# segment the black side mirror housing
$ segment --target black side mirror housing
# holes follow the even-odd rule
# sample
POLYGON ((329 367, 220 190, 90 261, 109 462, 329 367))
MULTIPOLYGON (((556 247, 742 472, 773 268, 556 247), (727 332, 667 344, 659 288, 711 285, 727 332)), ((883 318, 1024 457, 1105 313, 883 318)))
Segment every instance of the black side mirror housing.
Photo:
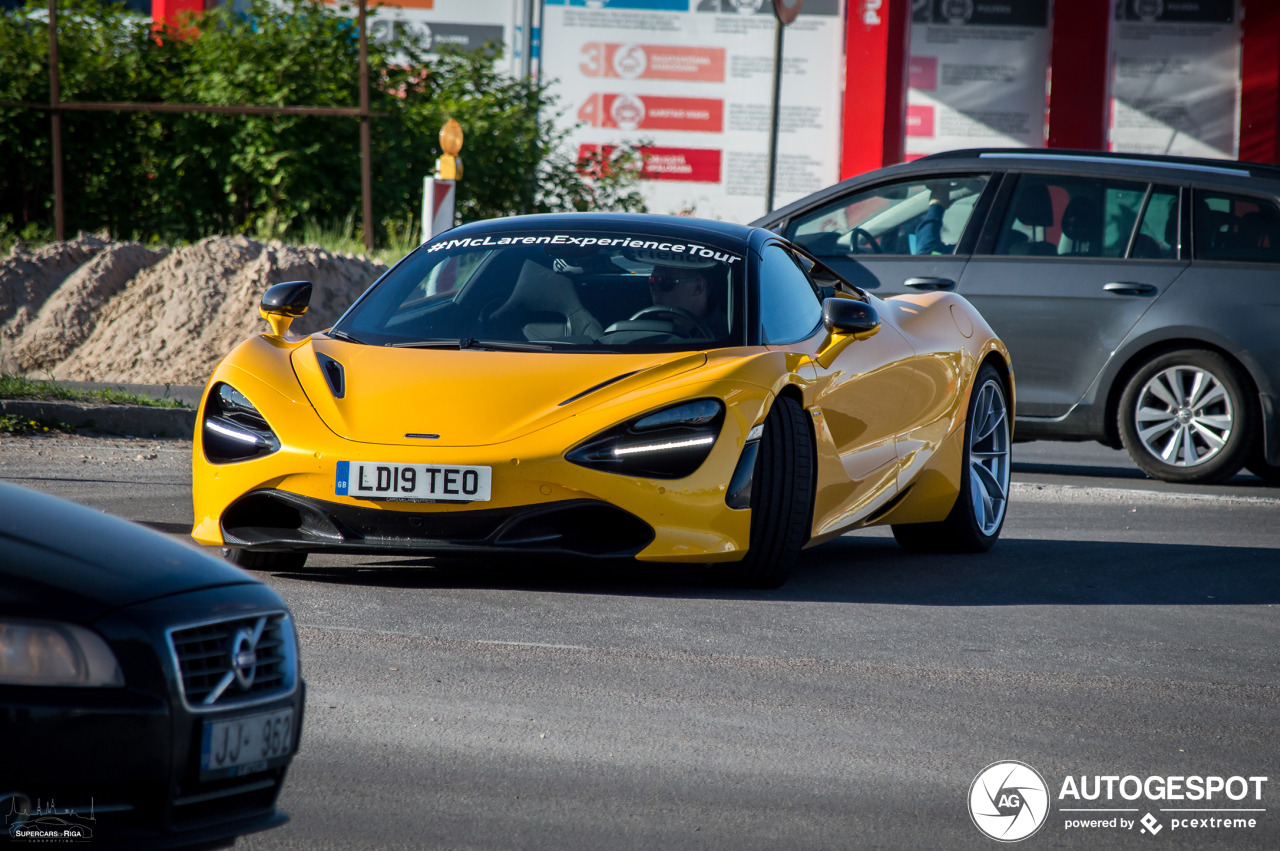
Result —
POLYGON ((850 335, 860 339, 870 336, 879 330, 881 322, 877 312, 870 303, 847 298, 827 298, 823 303, 823 319, 824 327, 833 334, 850 335))
POLYGON ((271 324, 273 336, 282 338, 286 335, 293 319, 306 313, 313 290, 312 283, 307 281, 294 281, 277 284, 271 287, 264 293, 260 305, 260 314, 271 324))
POLYGON ((313 290, 313 284, 308 281, 293 281, 278 284, 271 287, 264 293, 260 306, 263 313, 272 314, 281 314, 292 317, 300 316, 306 313, 313 290))

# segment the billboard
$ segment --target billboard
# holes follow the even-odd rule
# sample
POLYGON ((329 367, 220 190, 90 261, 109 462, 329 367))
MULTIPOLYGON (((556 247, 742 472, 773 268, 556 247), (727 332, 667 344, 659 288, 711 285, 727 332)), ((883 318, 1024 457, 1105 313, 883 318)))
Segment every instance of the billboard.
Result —
POLYGON ((1236 159, 1239 147, 1241 40, 1240 11, 1234 0, 1117 0, 1112 28, 1112 63, 1109 146, 1112 151, 1236 159))
MULTIPOLYGON (((771 96, 774 19, 768 0, 547 0, 543 12, 541 74, 552 81, 564 113, 561 119, 580 151, 626 143, 646 144, 641 190, 652 212, 686 214, 746 223, 763 215, 771 96)), ((844 74, 843 0, 805 0, 801 16, 786 29, 776 203, 779 207, 838 180, 841 104, 844 74)))
POLYGON ((1045 147, 1047 125, 1046 94, 1051 45, 1049 0, 1003 0, 997 4, 967 0, 913 0, 905 138, 907 160, 947 150, 977 147, 1045 147))
MULTIPOLYGON (((520 69, 520 50, 521 4, 513 0, 379 0, 379 5, 369 4, 369 40, 375 43, 385 43, 408 31, 424 36, 433 52, 446 45, 466 49, 482 49, 487 42, 502 45, 503 50, 500 68, 516 76, 520 69)), ((355 15, 354 7, 347 14, 355 15)), ((336 0, 326 0, 332 5, 336 0)))

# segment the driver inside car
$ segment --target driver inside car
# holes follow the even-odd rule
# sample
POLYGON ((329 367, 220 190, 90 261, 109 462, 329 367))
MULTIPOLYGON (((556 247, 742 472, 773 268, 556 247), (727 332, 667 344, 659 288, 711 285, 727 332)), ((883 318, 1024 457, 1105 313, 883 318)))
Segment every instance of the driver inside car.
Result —
MULTIPOLYGON (((728 334, 728 317, 724 307, 714 295, 702 269, 655 265, 649 279, 650 294, 655 306, 664 306, 687 312, 701 321, 717 340, 728 334)), ((672 313, 673 318, 685 319, 677 313, 672 313)))

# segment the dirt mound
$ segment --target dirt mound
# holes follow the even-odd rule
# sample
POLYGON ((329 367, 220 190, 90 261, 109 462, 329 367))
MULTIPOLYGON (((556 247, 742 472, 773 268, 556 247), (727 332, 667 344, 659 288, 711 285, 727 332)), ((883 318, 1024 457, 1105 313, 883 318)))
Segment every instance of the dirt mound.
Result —
POLYGON ((293 333, 310 333, 329 326, 387 267, 382 263, 318 248, 259 242, 243 237, 216 237, 170 251, 151 251, 136 243, 90 242, 70 249, 79 240, 50 247, 10 265, 14 256, 0 263, 0 300, 11 291, 22 295, 0 305, 0 333, 4 333, 2 362, 19 371, 53 375, 65 380, 191 384, 203 384, 218 361, 244 338, 268 330, 256 309, 263 292, 273 284, 291 280, 310 280, 315 287, 309 312, 292 324, 293 333), (6 303, 13 306, 6 318, 6 303))

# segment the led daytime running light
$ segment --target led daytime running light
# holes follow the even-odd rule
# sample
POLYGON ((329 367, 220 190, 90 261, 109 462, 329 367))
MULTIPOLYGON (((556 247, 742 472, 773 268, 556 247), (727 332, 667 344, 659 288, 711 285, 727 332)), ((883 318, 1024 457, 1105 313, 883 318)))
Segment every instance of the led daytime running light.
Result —
POLYGON ((210 420, 205 423, 207 428, 234 439, 254 444, 258 443, 258 438, 254 435, 228 428, 214 421, 210 420))
POLYGON ((613 450, 614 456, 620 456, 637 453, 658 451, 682 448, 709 444, 715 442, 715 437, 703 437, 688 440, 628 447, 618 447, 613 450))

